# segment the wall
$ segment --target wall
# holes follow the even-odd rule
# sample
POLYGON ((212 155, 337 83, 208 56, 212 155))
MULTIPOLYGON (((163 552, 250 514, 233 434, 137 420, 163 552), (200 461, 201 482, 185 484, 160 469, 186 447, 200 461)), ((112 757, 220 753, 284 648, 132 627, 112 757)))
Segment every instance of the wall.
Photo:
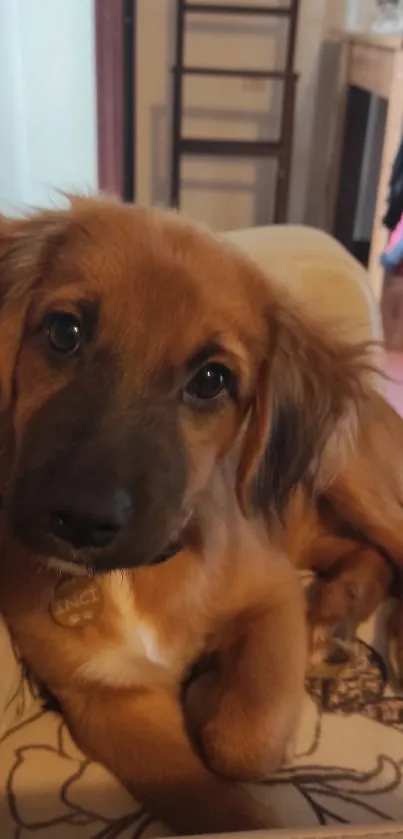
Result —
MULTIPOLYGON (((170 141, 170 66, 172 62, 174 0, 138 0, 138 23, 137 182, 139 203, 168 203, 170 141)), ((268 221, 271 217, 275 178, 275 163, 198 158, 185 160, 183 167, 182 207, 186 212, 218 229, 235 228, 268 221)), ((302 0, 296 60, 296 68, 300 74, 296 111, 295 135, 289 218, 293 221, 305 221, 309 215, 308 203, 311 198, 311 175, 313 166, 317 183, 321 179, 316 160, 321 151, 317 144, 316 126, 316 101, 322 45, 328 25, 338 23, 344 14, 344 0, 302 0)), ((241 80, 218 81, 199 77, 186 82, 185 99, 186 112, 185 129, 189 135, 253 138, 277 134, 279 125, 279 87, 272 83, 241 80)), ((253 19, 237 21, 227 17, 208 19, 194 16, 189 33, 188 43, 192 64, 224 66, 262 67, 281 66, 284 50, 284 22, 276 23, 253 19)), ((313 208, 314 223, 319 223, 322 213, 313 208)))
POLYGON ((346 5, 346 27, 350 29, 364 29, 368 27, 377 14, 376 4, 375 0, 347 0, 346 5))
POLYGON ((0 141, 0 210, 11 210, 23 203, 43 205, 60 200, 55 189, 94 189, 97 181, 94 36, 92 0, 0 0, 0 110, 2 122, 0 141))
MULTIPOLYGON (((0 211, 22 203, 45 204, 59 199, 54 189, 92 189, 96 187, 96 137, 93 0, 0 0, 0 112, 3 118, 0 139, 0 211)), ((340 24, 356 5, 366 6, 368 0, 302 0, 296 62, 299 78, 289 219, 295 221, 306 221, 321 226, 324 222, 326 206, 326 173, 331 152, 323 136, 323 107, 328 111, 332 70, 323 71, 323 54, 328 27, 340 24)), ((168 198, 170 143, 170 68, 172 57, 174 0, 138 0, 137 175, 139 203, 167 204, 168 198)), ((184 162, 183 210, 219 229, 241 227, 270 220, 274 188, 275 164, 269 162, 199 159, 184 162)), ((236 80, 224 82, 192 80, 186 91, 186 130, 206 134, 257 137, 278 131, 279 97, 274 85, 236 80)), ((199 19, 194 22, 189 39, 193 62, 233 65, 236 52, 240 65, 261 66, 281 63, 284 34, 281 24, 242 23, 242 35, 222 17, 206 34, 199 19)))
POLYGON ((6 209, 10 201, 19 200, 23 192, 23 186, 26 175, 26 158, 24 120, 23 110, 21 106, 22 100, 20 56, 19 51, 15 47, 18 36, 18 10, 16 0, 3 0, 0 10, 0 108, 1 120, 0 143, 0 209, 6 209))

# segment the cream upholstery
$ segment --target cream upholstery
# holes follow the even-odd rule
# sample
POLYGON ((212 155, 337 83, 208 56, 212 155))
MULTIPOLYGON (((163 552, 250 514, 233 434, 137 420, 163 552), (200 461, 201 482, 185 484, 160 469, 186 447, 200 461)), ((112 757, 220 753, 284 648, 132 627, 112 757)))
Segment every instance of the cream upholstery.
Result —
MULTIPOLYGON (((387 689, 379 630, 375 646, 373 623, 363 629, 363 640, 358 644, 357 666, 344 685, 324 696, 317 685, 312 686, 302 720, 295 764, 271 779, 270 785, 257 788, 256 793, 261 799, 270 794, 286 826, 305 829, 292 834, 303 839, 315 839, 317 824, 324 823, 340 825, 330 833, 333 839, 350 839, 350 833, 343 822, 377 826, 378 839, 399 833, 399 828, 386 820, 403 818, 403 791, 401 781, 403 758, 403 699, 387 689)), ((128 839, 142 835, 166 835, 164 827, 152 824, 104 769, 85 760, 71 740, 62 720, 55 714, 43 711, 41 703, 28 683, 16 658, 6 628, 0 625, 0 789, 6 791, 0 802, 0 839, 7 839, 73 839, 128 839)), ((224 234, 245 250, 267 271, 303 298, 305 305, 320 317, 332 317, 353 340, 380 338, 381 332, 378 313, 364 270, 337 243, 323 233, 303 227, 273 227, 224 234)), ((359 830, 359 836, 369 836, 370 828, 359 830)))
POLYGON ((303 300, 307 307, 318 317, 332 318, 340 323, 346 335, 350 335, 353 340, 380 339, 382 334, 380 315, 369 285, 368 276, 361 266, 336 240, 319 230, 307 227, 278 225, 269 227, 248 229, 224 234, 225 238, 246 251, 261 268, 282 283, 303 300))

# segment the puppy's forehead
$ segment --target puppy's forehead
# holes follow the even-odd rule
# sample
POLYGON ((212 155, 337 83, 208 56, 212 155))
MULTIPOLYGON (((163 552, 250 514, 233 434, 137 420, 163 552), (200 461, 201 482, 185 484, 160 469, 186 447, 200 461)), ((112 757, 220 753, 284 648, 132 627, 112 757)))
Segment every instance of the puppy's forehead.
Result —
POLYGON ((249 340, 256 331, 256 300, 251 303, 259 288, 249 288, 242 259, 210 236, 184 223, 173 213, 137 209, 120 205, 103 207, 101 203, 74 220, 64 247, 60 249, 54 267, 60 296, 69 291, 74 296, 93 297, 99 302, 102 333, 106 339, 127 346, 134 352, 141 352, 145 363, 147 351, 155 356, 164 352, 170 354, 172 363, 179 362, 210 336, 225 333, 230 337, 249 340))

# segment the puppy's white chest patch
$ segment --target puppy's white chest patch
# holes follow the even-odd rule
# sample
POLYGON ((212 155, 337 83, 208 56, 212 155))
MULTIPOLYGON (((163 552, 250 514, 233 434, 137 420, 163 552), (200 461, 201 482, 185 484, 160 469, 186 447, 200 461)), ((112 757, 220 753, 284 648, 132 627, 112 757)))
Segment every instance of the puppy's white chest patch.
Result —
POLYGON ((164 648, 153 627, 136 616, 135 597, 125 574, 116 572, 110 575, 107 585, 118 614, 118 624, 119 640, 92 655, 80 671, 80 677, 90 681, 97 682, 114 687, 126 687, 163 682, 169 682, 173 659, 172 651, 164 648))

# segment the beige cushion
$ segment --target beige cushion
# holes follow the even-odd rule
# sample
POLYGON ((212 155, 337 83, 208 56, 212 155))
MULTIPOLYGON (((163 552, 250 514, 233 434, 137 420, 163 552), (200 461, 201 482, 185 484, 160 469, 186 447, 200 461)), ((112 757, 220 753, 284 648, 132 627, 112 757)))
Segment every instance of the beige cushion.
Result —
POLYGON ((226 233, 222 235, 247 252, 262 269, 282 283, 302 300, 308 309, 320 319, 333 320, 351 340, 381 340, 382 332, 379 310, 370 288, 368 275, 357 261, 335 240, 321 231, 308 227, 279 225, 226 233))
MULTIPOLYGON (((403 758, 403 697, 394 695, 387 685, 382 650, 382 614, 362 629, 362 640, 357 646, 357 667, 337 690, 322 696, 317 685, 306 700, 294 764, 255 789, 258 798, 271 797, 284 823, 289 826, 309 829, 295 834, 303 839, 314 839, 316 833, 312 829, 322 823, 339 825, 332 833, 333 839, 349 839, 349 832, 343 822, 380 825, 387 819, 403 818, 403 787, 401 781, 403 758)), ((112 777, 100 766, 86 760, 73 743, 61 718, 43 710, 40 701, 25 679, 4 625, 0 625, 0 788, 5 791, 0 806, 0 839, 29 839, 132 839, 143 834, 165 835, 167 831, 151 822, 112 777)), ((342 323, 352 340, 379 338, 381 333, 378 312, 372 297, 365 272, 338 244, 321 232, 299 227, 273 227, 240 232, 226 235, 251 254, 261 267, 302 297, 309 309, 320 317, 332 317, 342 323)), ((389 823, 381 828, 379 839, 397 832, 389 823)), ((359 835, 369 835, 367 829, 359 835)))

